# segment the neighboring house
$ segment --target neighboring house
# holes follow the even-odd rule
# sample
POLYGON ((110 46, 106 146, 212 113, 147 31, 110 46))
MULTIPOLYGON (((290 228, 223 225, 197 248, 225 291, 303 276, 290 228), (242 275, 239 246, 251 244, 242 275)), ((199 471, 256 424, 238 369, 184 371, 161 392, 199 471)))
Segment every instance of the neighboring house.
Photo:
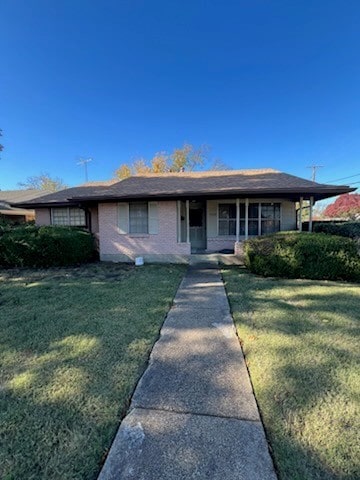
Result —
POLYGON ((33 189, 22 190, 12 190, 4 191, 0 190, 0 216, 14 223, 21 223, 35 219, 35 211, 31 208, 20 208, 11 206, 12 204, 32 201, 42 196, 50 194, 48 191, 33 189))
MULTIPOLYGON (((119 181, 93 183, 60 191, 33 201, 21 203, 21 207, 30 207, 36 210, 36 223, 40 225, 69 225, 86 227, 96 235, 99 241, 100 259, 108 261, 127 261, 140 255, 149 261, 187 261, 192 253, 207 253, 231 250, 238 251, 242 240, 248 237, 297 228, 296 204, 302 205, 304 200, 309 200, 311 208, 315 201, 352 191, 348 186, 323 185, 271 169, 255 170, 192 172, 138 175, 119 181)), ((302 224, 300 215, 299 229, 302 224)))

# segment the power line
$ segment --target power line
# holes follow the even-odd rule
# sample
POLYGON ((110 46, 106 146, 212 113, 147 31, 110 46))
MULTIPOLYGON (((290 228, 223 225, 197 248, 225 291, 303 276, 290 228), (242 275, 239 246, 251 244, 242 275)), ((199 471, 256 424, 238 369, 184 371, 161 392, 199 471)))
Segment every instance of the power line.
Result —
POLYGON ((358 174, 357 174, 345 177, 340 178, 330 181, 326 181, 326 183, 330 183, 338 181, 345 180, 347 179, 356 177, 360 175, 360 173, 358 174))
POLYGON ((316 178, 316 173, 317 169, 325 167, 322 165, 312 165, 310 166, 305 167, 307 168, 311 168, 312 170, 312 181, 315 182, 316 178))

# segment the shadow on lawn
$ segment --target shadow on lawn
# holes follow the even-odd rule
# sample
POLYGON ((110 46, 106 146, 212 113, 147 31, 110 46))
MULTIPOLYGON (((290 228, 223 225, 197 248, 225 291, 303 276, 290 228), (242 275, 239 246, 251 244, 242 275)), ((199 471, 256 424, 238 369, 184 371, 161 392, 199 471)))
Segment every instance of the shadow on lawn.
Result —
MULTIPOLYGON (((21 320, 2 341, 10 353, 17 350, 30 359, 21 357, 23 364, 14 360, 12 375, 29 372, 33 387, 27 386, 22 392, 20 383, 18 393, 10 392, 10 400, 18 407, 16 412, 9 414, 5 435, 12 436, 21 448, 15 455, 8 443, 7 454, 13 457, 12 472, 5 480, 32 478, 57 479, 96 479, 105 444, 109 446, 120 421, 127 408, 130 395, 138 377, 144 368, 147 356, 161 323, 161 312, 165 313, 172 299, 164 294, 160 305, 154 304, 143 293, 144 285, 134 284, 140 295, 120 296, 138 311, 144 313, 139 324, 119 306, 108 308, 109 294, 115 283, 109 282, 96 303, 83 320, 75 322, 71 314, 72 303, 82 288, 86 288, 89 299, 98 296, 99 285, 96 281, 79 286, 70 282, 64 284, 64 296, 45 281, 30 288, 51 300, 51 291, 59 297, 59 322, 53 330, 47 327, 48 318, 33 318, 32 312, 24 312, 21 320), (70 383, 75 387, 63 392, 62 387, 70 383), (37 391, 42 390, 45 385, 45 395, 38 398, 37 391), (64 368, 70 371, 70 379, 65 376, 64 368), (31 364, 33 354, 39 363, 31 364), (144 329, 144 335, 139 336, 139 328, 144 329), (21 461, 28 467, 20 470, 21 461), (44 436, 44 427, 51 433, 44 436), (36 342, 39 334, 43 341, 36 342), (37 460, 33 461, 35 452, 37 460)), ((288 461, 283 470, 292 474, 283 478, 297 480, 309 479, 346 480, 355 479, 354 474, 332 474, 327 464, 305 445, 288 436, 277 436, 270 427, 268 432, 274 447, 283 452, 288 461)), ((308 405, 334 385, 335 380, 331 371, 323 375, 324 365, 280 365, 281 373, 292 388, 291 395, 284 394, 272 399, 270 407, 283 415, 289 411, 288 398, 304 396, 304 406, 308 405), (304 393, 301 387, 302 379, 318 379, 318 394, 310 389, 304 393)), ((274 300, 277 311, 286 311, 279 321, 265 327, 290 336, 311 332, 311 323, 296 331, 290 330, 291 313, 298 310, 294 305, 286 305, 280 297, 274 300)), ((203 438, 199 437, 198 446, 179 455, 174 451, 174 464, 178 465, 180 471, 189 471, 189 477, 201 467, 203 438)), ((246 295, 246 290, 253 285, 247 284, 240 297, 231 298, 234 311, 240 304, 248 323, 254 322, 251 312, 256 310, 262 301, 261 309, 267 307, 267 301, 246 295)), ((185 358, 192 365, 203 359, 198 356, 207 355, 206 362, 210 364, 222 351, 213 350, 189 356, 188 352, 180 353, 185 356, 163 366, 176 377, 184 374, 178 367, 185 358)), ((221 400, 231 393, 225 385, 219 385, 210 374, 207 387, 221 400)), ((168 426, 149 431, 158 444, 173 426, 168 426)), ((266 289, 271 291, 275 284, 267 285, 256 280, 254 284, 254 292, 266 289)), ((311 308, 332 312, 325 299, 311 308)), ((348 361, 348 354, 332 344, 333 351, 348 361)), ((7 409, 6 397, 9 393, 1 391, 0 400, 7 409)), ((186 407, 185 400, 176 398, 179 408, 186 407)), ((20 298, 20 309, 23 301, 21 287, 15 297, 20 298)), ((338 326, 325 324, 327 333, 338 326)), ((283 348, 283 355, 291 356, 291 349, 283 348)), ((206 302, 206 296, 199 295, 198 302, 206 302)), ((194 385, 202 383, 200 378, 194 378, 194 385)), ((325 347, 320 344, 316 347, 320 350, 325 347)), ((210 468, 207 478, 212 478, 210 468)), ((354 331, 348 326, 348 334, 354 331)), ((7 465, 3 464, 0 469, 6 469, 7 465)), ((349 311, 350 319, 355 319, 349 311)))
POLYGON ((152 277, 145 271, 130 279, 129 289, 119 288, 119 278, 114 278, 115 272, 87 277, 80 274, 80 281, 63 275, 48 279, 44 276, 3 283, 0 296, 0 360, 1 364, 0 397, 1 427, 0 438, 6 439, 6 447, 0 451, 0 479, 13 480, 30 478, 63 479, 95 479, 105 454, 105 448, 109 448, 120 421, 127 411, 130 397, 138 378, 144 369, 151 347, 158 334, 161 324, 172 301, 176 280, 167 277, 166 267, 162 278, 154 277, 150 294, 146 294, 146 284, 152 277))
MULTIPOLYGON (((244 270, 229 268, 226 276, 229 299, 240 336, 244 333, 242 340, 245 354, 251 370, 253 361, 265 368, 257 342, 264 346, 264 354, 269 356, 270 379, 264 382, 259 378, 256 385, 258 398, 267 429, 267 433, 272 444, 281 474, 283 479, 331 479, 354 480, 360 477, 360 466, 355 452, 356 440, 354 433, 351 439, 352 445, 347 445, 346 437, 355 427, 349 418, 327 418, 329 431, 336 428, 340 433, 337 439, 331 438, 333 453, 340 458, 341 467, 336 468, 325 455, 320 458, 303 435, 303 430, 306 426, 300 422, 306 412, 310 412, 320 402, 329 402, 328 409, 336 409, 336 403, 330 404, 342 390, 346 402, 355 405, 359 404, 355 385, 344 392, 344 379, 339 377, 339 365, 343 371, 351 368, 355 371, 358 360, 353 339, 359 336, 359 310, 358 293, 354 293, 358 285, 345 283, 297 280, 270 279, 250 275, 244 270), (293 419, 300 423, 293 426, 293 419), (321 287, 317 293, 312 290, 321 287), (332 426, 331 421, 337 422, 332 426)), ((324 446, 328 440, 323 437, 324 446)))
MULTIPOLYGON (((17 457, 6 480, 32 478, 61 479, 90 479, 95 478, 105 445, 109 446, 136 381, 144 365, 144 361, 152 343, 147 336, 138 336, 139 325, 117 307, 104 311, 106 292, 102 292, 101 299, 84 323, 74 321, 71 315, 71 299, 68 295, 76 295, 76 290, 83 287, 67 283, 62 288, 68 290, 64 296, 57 292, 60 316, 55 329, 46 329, 39 318, 33 318, 32 312, 23 312, 22 321, 15 325, 4 341, 8 351, 27 351, 30 359, 22 358, 21 367, 14 357, 12 376, 16 377, 13 388, 6 392, 7 399, 16 405, 15 416, 9 418, 7 436, 13 437, 13 444, 8 444, 8 455, 17 457), (100 330, 106 320, 111 334, 105 337, 100 330), (123 349, 122 361, 114 362, 113 356, 119 355, 118 348, 123 349), (144 341, 149 343, 146 352, 138 346, 144 341), (87 326, 86 336, 83 331, 85 322, 87 326), (20 447, 14 453, 14 444, 20 447), (44 435, 44 428, 50 433, 44 435), (26 333, 22 334, 26 325, 26 333), (100 363, 99 358, 104 357, 100 363)), ((212 402, 226 400, 230 393, 230 386, 216 380, 209 370, 208 384, 204 383, 200 370, 196 368, 198 363, 209 365, 224 351, 224 344, 217 348, 206 349, 208 342, 203 341, 204 353, 180 352, 176 359, 166 361, 162 368, 173 376, 186 376, 187 369, 178 367, 181 362, 196 371, 200 377, 191 378, 195 388, 200 384, 212 391, 213 398, 203 398, 208 408, 212 402)), ((152 300, 144 297, 144 292, 137 283, 140 294, 127 299, 138 311, 143 311, 146 321, 141 327, 152 330, 155 338, 160 325, 159 312, 165 312, 170 301, 168 295, 160 295, 162 308, 157 304, 152 306, 152 300)), ((173 461, 182 472, 189 471, 189 479, 202 465, 204 450, 200 431, 196 448, 186 447, 181 456, 177 447, 174 443, 173 461)), ((173 426, 167 425, 161 429, 152 428, 148 434, 160 442, 173 426)), ((46 291, 50 300, 52 290, 36 284, 29 289, 40 298, 46 291)), ((87 288, 90 298, 97 293, 95 285, 89 284, 87 288)), ((186 408, 186 398, 176 398, 179 409, 186 408)), ((209 465, 208 478, 212 478, 212 472, 217 465, 209 465)), ((223 463, 231 466, 231 461, 224 455, 223 463)), ((199 303, 206 301, 208 297, 199 295, 199 303)), ((5 479, 8 467, 3 463, 2 467, 5 479)), ((225 454, 228 450, 225 441, 221 445, 225 454)), ((16 287, 16 296, 21 295, 21 288, 16 287)), ((229 354, 229 362, 234 364, 234 357, 229 354)), ((169 335, 166 341, 172 341, 169 335)))

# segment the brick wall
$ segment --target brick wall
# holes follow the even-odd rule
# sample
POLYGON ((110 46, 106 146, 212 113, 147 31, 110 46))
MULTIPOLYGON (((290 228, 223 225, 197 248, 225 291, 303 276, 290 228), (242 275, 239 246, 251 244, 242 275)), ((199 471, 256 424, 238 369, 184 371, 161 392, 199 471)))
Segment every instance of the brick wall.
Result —
POLYGON ((242 257, 244 257, 244 243, 240 241, 239 242, 235 242, 235 255, 242 257))
POLYGON ((216 236, 218 237, 208 237, 207 240, 207 247, 206 251, 210 253, 213 252, 218 252, 221 250, 228 249, 232 250, 233 249, 236 241, 236 237, 222 237, 216 236))
POLYGON ((190 254, 190 245, 186 243, 177 243, 177 222, 176 201, 158 201, 158 234, 153 235, 137 234, 120 234, 118 227, 118 212, 116 203, 105 203, 99 204, 98 212, 99 216, 99 230, 100 256, 117 255, 121 254, 133 257, 136 255, 155 254, 161 254, 186 255, 190 254))
POLYGON ((42 226, 51 224, 50 211, 50 209, 48 208, 40 208, 35 210, 35 219, 36 225, 42 226))
POLYGON ((89 212, 91 216, 91 232, 95 234, 97 234, 99 231, 98 211, 98 207, 97 206, 89 208, 89 212))

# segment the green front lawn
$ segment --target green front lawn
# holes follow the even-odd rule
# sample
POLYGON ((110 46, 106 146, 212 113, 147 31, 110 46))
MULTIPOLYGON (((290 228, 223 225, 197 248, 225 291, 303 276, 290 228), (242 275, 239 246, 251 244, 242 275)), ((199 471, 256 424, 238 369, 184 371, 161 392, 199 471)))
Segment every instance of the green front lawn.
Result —
POLYGON ((359 285, 336 282, 274 279, 257 277, 240 268, 224 267, 223 274, 239 337, 242 343, 256 396, 281 480, 360 479, 360 371, 359 356, 360 290, 359 285))
POLYGON ((136 269, 130 266, 96 264, 72 269, 0 271, 0 478, 4 480, 37 479, 55 480, 95 479, 118 426, 127 409, 129 398, 139 377, 145 366, 150 351, 184 272, 183 266, 146 266, 136 269))

